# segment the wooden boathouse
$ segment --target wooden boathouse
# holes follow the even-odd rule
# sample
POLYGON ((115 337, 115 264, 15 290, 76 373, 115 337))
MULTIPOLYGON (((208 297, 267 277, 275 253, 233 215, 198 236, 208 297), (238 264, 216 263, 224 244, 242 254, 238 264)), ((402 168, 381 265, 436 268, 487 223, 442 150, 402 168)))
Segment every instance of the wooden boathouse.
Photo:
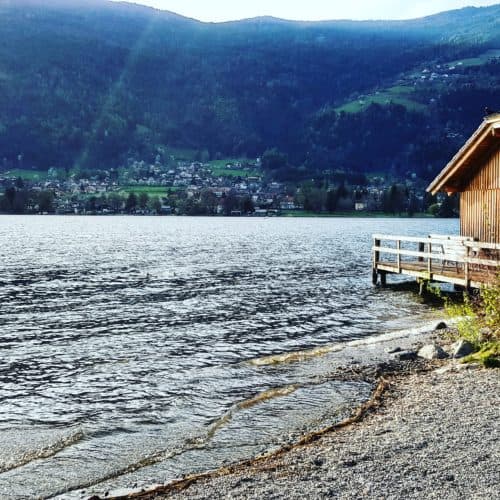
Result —
POLYGON ((402 274, 412 276, 420 280, 446 282, 466 288, 478 288, 494 280, 500 271, 500 112, 486 117, 483 122, 470 138, 428 187, 427 191, 433 194, 443 191, 449 194, 460 193, 460 235, 428 235, 424 237, 413 237, 382 235, 373 235, 373 284, 377 283, 379 277, 382 285, 386 283, 387 274, 402 274))

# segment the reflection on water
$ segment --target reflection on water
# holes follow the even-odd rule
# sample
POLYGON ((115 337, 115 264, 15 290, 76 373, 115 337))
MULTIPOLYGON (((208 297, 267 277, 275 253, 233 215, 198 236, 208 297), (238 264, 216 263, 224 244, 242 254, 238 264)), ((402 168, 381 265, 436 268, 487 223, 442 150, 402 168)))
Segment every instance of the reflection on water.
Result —
POLYGON ((0 218, 0 443, 0 496, 14 498, 56 494, 96 484, 96 489, 163 482, 193 470, 211 468, 225 461, 244 458, 278 445, 284 436, 316 427, 325 419, 337 419, 369 394, 370 387, 361 383, 339 383, 322 377, 312 355, 326 354, 335 342, 360 338, 413 324, 413 315, 427 313, 411 294, 374 289, 370 284, 371 232, 421 234, 456 231, 456 221, 359 219, 289 219, 26 217, 4 216, 0 218))

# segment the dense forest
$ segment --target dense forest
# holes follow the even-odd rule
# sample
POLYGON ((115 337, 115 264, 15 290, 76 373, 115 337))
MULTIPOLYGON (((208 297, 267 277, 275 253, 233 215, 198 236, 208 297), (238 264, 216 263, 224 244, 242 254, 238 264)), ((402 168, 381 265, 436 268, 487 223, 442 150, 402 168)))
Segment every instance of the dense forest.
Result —
POLYGON ((345 169, 358 172, 414 172, 423 180, 433 176, 482 119, 484 106, 499 106, 500 62, 500 5, 484 8, 467 8, 413 21, 391 22, 332 22, 304 23, 265 18, 212 25, 139 6, 96 0, 84 1, 0 0, 0 167, 90 169, 117 167, 131 158, 150 162, 161 148, 176 147, 202 151, 210 158, 268 156, 262 166, 278 179, 304 179, 324 170, 345 169))

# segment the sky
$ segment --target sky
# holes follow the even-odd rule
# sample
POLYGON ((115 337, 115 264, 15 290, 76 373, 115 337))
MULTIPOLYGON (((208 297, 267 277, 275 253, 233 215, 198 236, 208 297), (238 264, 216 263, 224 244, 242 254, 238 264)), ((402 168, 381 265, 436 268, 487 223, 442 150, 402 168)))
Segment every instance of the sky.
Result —
POLYGON ((425 16, 439 12, 473 5, 477 7, 497 4, 499 0, 357 0, 128 0, 131 2, 151 6, 159 9, 171 11, 185 16, 208 22, 217 22, 263 16, 272 16, 286 19, 311 21, 320 20, 351 19, 408 19, 425 16))

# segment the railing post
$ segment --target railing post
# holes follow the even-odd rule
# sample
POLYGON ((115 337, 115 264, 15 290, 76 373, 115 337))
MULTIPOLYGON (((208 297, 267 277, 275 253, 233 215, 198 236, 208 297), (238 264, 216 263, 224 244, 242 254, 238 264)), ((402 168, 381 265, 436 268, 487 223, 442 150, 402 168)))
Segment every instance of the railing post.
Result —
POLYGON ((430 239, 429 241, 428 248, 429 255, 428 256, 427 269, 429 276, 429 280, 432 270, 432 243, 430 239))
MULTIPOLYGON (((419 242, 418 245, 418 251, 422 253, 426 252, 425 251, 425 243, 421 242, 419 242)), ((419 262, 423 262, 424 259, 423 256, 421 256, 417 258, 419 262)))
POLYGON ((397 240, 397 252, 398 250, 397 257, 397 269, 398 273, 401 273, 401 256, 400 252, 401 248, 401 240, 397 240))

